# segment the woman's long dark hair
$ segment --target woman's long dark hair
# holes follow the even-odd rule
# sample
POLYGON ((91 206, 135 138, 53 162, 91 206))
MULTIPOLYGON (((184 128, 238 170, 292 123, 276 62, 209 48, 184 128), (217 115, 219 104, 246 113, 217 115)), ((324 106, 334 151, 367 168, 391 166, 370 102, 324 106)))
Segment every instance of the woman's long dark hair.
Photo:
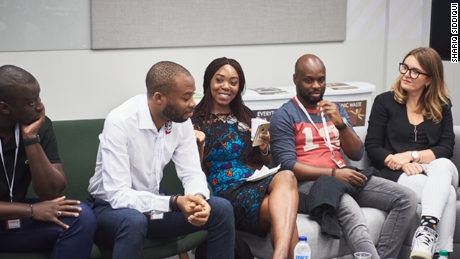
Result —
MULTIPOLYGON (((231 65, 237 72, 239 79, 239 87, 238 92, 234 99, 230 103, 230 107, 231 111, 237 120, 245 123, 250 126, 253 115, 251 110, 245 106, 242 98, 242 94, 245 90, 246 85, 244 73, 240 65, 236 60, 223 57, 214 60, 209 64, 205 71, 203 85, 203 89, 204 95, 202 99, 195 108, 192 119, 204 116, 203 125, 210 123, 212 131, 212 133, 209 139, 211 144, 206 147, 204 151, 204 157, 207 157, 211 153, 216 133, 214 123, 211 123, 213 118, 212 109, 213 99, 210 89, 209 91, 212 79, 218 70, 225 65, 231 65)), ((252 148, 252 145, 250 141, 250 131, 245 131, 245 147, 242 154, 246 163, 259 169, 262 165, 262 161, 260 157, 260 153, 258 148, 252 148)))

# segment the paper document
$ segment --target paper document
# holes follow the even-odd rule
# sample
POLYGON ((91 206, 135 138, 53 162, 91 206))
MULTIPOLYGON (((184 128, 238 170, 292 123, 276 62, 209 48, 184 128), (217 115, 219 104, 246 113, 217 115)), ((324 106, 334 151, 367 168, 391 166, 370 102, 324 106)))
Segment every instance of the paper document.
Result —
POLYGON ((252 176, 248 178, 244 179, 247 181, 257 181, 264 178, 276 173, 280 168, 281 165, 277 165, 279 166, 270 169, 265 166, 262 167, 261 170, 256 170, 252 176))

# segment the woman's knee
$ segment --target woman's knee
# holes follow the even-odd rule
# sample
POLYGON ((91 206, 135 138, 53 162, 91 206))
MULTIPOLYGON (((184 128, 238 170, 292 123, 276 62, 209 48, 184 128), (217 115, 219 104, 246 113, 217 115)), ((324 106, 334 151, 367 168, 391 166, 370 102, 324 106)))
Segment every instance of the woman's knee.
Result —
POLYGON ((430 172, 430 169, 435 170, 436 174, 438 174, 438 172, 442 172, 449 173, 453 176, 457 176, 458 178, 458 173, 457 169, 455 165, 452 161, 446 158, 439 158, 434 160, 429 164, 428 168, 428 172, 430 172))
POLYGON ((455 188, 452 186, 450 186, 449 191, 449 195, 448 200, 449 198, 449 203, 453 204, 453 206, 456 206, 457 197, 457 193, 456 188, 455 188))
POLYGON ((451 178, 452 180, 452 184, 454 187, 458 187, 458 171, 455 165, 452 161, 446 158, 439 158, 434 160, 429 164, 428 169, 428 174, 429 176, 438 177, 442 177, 451 178))
POLYGON ((429 164, 439 164, 448 165, 452 164, 453 166, 453 164, 450 159, 444 158, 438 158, 434 160, 429 164))
POLYGON ((274 178, 275 182, 281 182, 290 185, 293 189, 293 190, 297 191, 297 180, 294 173, 292 171, 288 170, 284 170, 277 173, 274 178))

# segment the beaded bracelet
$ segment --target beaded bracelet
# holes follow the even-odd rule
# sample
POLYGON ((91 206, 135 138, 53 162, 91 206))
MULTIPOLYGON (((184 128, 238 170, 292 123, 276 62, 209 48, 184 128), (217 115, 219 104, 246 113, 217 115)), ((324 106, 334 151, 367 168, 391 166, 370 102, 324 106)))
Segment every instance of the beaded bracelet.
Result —
POLYGON ((174 210, 174 211, 179 212, 181 211, 179 208, 177 204, 177 198, 178 200, 179 195, 175 195, 173 200, 174 210))
POLYGON ((261 155, 265 156, 269 155, 271 150, 270 149, 270 144, 268 144, 268 147, 266 152, 264 153, 260 150, 261 155))
POLYGON ((169 206, 171 211, 174 212, 179 212, 181 211, 178 206, 177 204, 177 200, 179 195, 180 194, 176 195, 170 197, 169 206))
POLYGON ((170 196, 169 203, 169 207, 172 212, 173 210, 173 200, 174 196, 170 196))

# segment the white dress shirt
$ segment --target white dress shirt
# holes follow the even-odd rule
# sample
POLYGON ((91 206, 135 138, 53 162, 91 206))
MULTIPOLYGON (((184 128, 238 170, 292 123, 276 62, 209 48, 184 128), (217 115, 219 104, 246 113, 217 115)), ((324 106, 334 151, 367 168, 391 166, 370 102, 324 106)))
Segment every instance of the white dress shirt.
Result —
POLYGON ((175 164, 178 177, 182 182, 185 190, 185 194, 192 194, 201 193, 209 198, 209 191, 204 173, 201 168, 194 130, 190 119, 182 123, 167 123, 158 131, 152 119, 148 106, 148 98, 146 94, 133 97, 109 113, 105 121, 103 132, 99 136, 100 141, 95 171, 95 175, 91 178, 88 190, 93 197, 102 199, 108 202, 114 209, 125 208, 135 209, 143 213, 161 213, 169 211, 169 202, 170 196, 159 196, 159 185, 163 175, 163 168, 172 159, 175 164))

